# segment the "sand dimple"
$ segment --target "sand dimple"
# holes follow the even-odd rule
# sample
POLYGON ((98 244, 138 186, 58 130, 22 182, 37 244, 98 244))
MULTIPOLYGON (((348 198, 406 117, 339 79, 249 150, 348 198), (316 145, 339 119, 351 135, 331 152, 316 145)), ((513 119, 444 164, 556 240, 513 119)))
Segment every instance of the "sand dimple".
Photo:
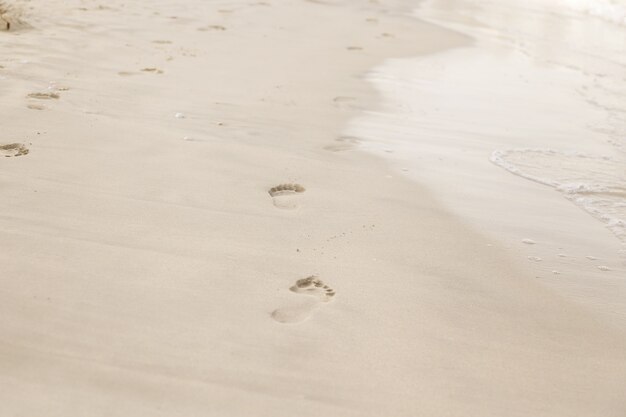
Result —
POLYGON ((13 144, 0 145, 0 155, 7 157, 12 157, 21 156, 25 155, 29 153, 29 149, 25 145, 18 143, 11 143, 13 144))
POLYGON ((302 193, 306 190, 302 185, 298 184, 284 183, 271 188, 268 192, 272 198, 275 206, 279 208, 286 209, 293 209, 298 207, 297 201, 293 198, 298 194, 302 193))
POLYGON ((326 284, 316 276, 309 276, 309 277, 297 280, 294 285, 290 287, 290 291, 300 294, 308 295, 316 298, 307 300, 301 305, 283 307, 275 310, 271 313, 271 317, 276 321, 282 323, 292 324, 301 322, 309 318, 312 314, 314 310, 324 303, 331 301, 335 296, 335 290, 326 284))
POLYGON ((10 20, 7 19, 8 9, 1 1, 0 4, 0 27, 3 29, 7 30, 7 31, 11 29, 11 24, 10 20))

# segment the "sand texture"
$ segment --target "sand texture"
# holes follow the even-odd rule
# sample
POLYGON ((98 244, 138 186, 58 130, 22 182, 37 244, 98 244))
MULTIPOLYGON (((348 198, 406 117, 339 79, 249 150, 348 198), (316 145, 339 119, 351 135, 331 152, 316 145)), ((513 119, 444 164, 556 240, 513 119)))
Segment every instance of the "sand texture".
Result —
POLYGON ((503 247, 446 211, 431 190, 393 173, 386 161, 358 151, 359 139, 342 134, 348 120, 376 106, 377 95, 363 77, 368 70, 388 58, 425 55, 469 44, 470 38, 405 15, 409 5, 390 1, 139 1, 35 0, 11 2, 24 23, 19 30, 0 31, 0 398, 0 416, 79 417, 207 416, 226 417, 405 417, 625 416, 626 340, 624 329, 542 283, 503 247))

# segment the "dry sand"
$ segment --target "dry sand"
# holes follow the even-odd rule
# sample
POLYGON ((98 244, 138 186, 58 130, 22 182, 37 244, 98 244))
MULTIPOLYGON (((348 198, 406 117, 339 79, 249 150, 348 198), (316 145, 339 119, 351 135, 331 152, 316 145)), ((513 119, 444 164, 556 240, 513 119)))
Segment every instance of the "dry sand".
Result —
POLYGON ((428 190, 392 174, 385 162, 356 151, 351 140, 338 137, 348 119, 374 105, 376 97, 361 75, 386 58, 431 53, 471 41, 450 31, 402 16, 401 4, 322 1, 218 2, 158 0, 151 2, 33 0, 17 2, 31 28, 0 33, 0 145, 24 144, 29 153, 0 159, 0 416, 460 416, 623 416, 626 410, 624 393, 626 334, 591 311, 536 281, 510 254, 447 213, 428 190))

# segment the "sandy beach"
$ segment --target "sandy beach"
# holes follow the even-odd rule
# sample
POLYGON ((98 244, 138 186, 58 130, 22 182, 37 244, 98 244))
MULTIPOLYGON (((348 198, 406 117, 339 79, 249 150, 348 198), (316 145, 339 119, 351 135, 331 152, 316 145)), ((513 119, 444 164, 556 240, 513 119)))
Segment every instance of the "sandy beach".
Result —
MULTIPOLYGON (((523 112, 538 105, 529 100, 501 112, 479 111, 462 83, 452 83, 468 57, 467 74, 486 74, 480 66, 471 71, 474 53, 492 53, 480 33, 440 21, 448 9, 413 1, 180 1, 9 0, 0 3, 10 30, 0 30, 0 285, 0 416, 175 416, 258 417, 443 416, 623 417, 626 413, 626 266, 619 237, 597 219, 548 186, 522 178, 489 161, 493 151, 516 149, 519 142, 491 140, 522 119, 525 131, 546 131, 574 120, 559 138, 584 137, 584 126, 599 114, 575 104, 552 117, 534 119, 523 112), (429 85, 449 88, 411 91, 413 79, 387 66, 418 59, 410 74, 429 85), (493 132, 468 128, 470 119, 492 127, 493 132), (439 85, 422 67, 439 68, 439 85), (428 117, 429 102, 445 111, 428 117), (428 98, 420 104, 407 104, 407 99, 428 98), (469 152, 457 144, 467 138, 469 152), (458 135, 442 134, 441 125, 458 135), (402 140, 419 139, 414 147, 402 140)), ((581 139, 585 152, 598 149, 581 139)), ((490 76, 474 84, 488 87, 490 76)), ((526 162, 507 155, 509 164, 526 162)), ((620 62, 606 74, 619 74, 620 62)))

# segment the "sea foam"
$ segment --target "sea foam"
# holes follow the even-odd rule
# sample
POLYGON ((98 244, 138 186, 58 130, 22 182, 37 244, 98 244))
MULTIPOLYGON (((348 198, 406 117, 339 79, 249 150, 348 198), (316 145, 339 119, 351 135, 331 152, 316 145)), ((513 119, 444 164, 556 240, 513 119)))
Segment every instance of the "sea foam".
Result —
POLYGON ((563 0, 564 5, 576 11, 585 13, 619 25, 626 25, 626 1, 622 0, 563 0))
POLYGON ((567 198, 605 224, 622 242, 626 243, 626 161, 608 157, 592 155, 578 152, 569 152, 546 149, 513 149, 492 152, 491 161, 512 173, 533 181, 550 186, 561 192, 567 198))

